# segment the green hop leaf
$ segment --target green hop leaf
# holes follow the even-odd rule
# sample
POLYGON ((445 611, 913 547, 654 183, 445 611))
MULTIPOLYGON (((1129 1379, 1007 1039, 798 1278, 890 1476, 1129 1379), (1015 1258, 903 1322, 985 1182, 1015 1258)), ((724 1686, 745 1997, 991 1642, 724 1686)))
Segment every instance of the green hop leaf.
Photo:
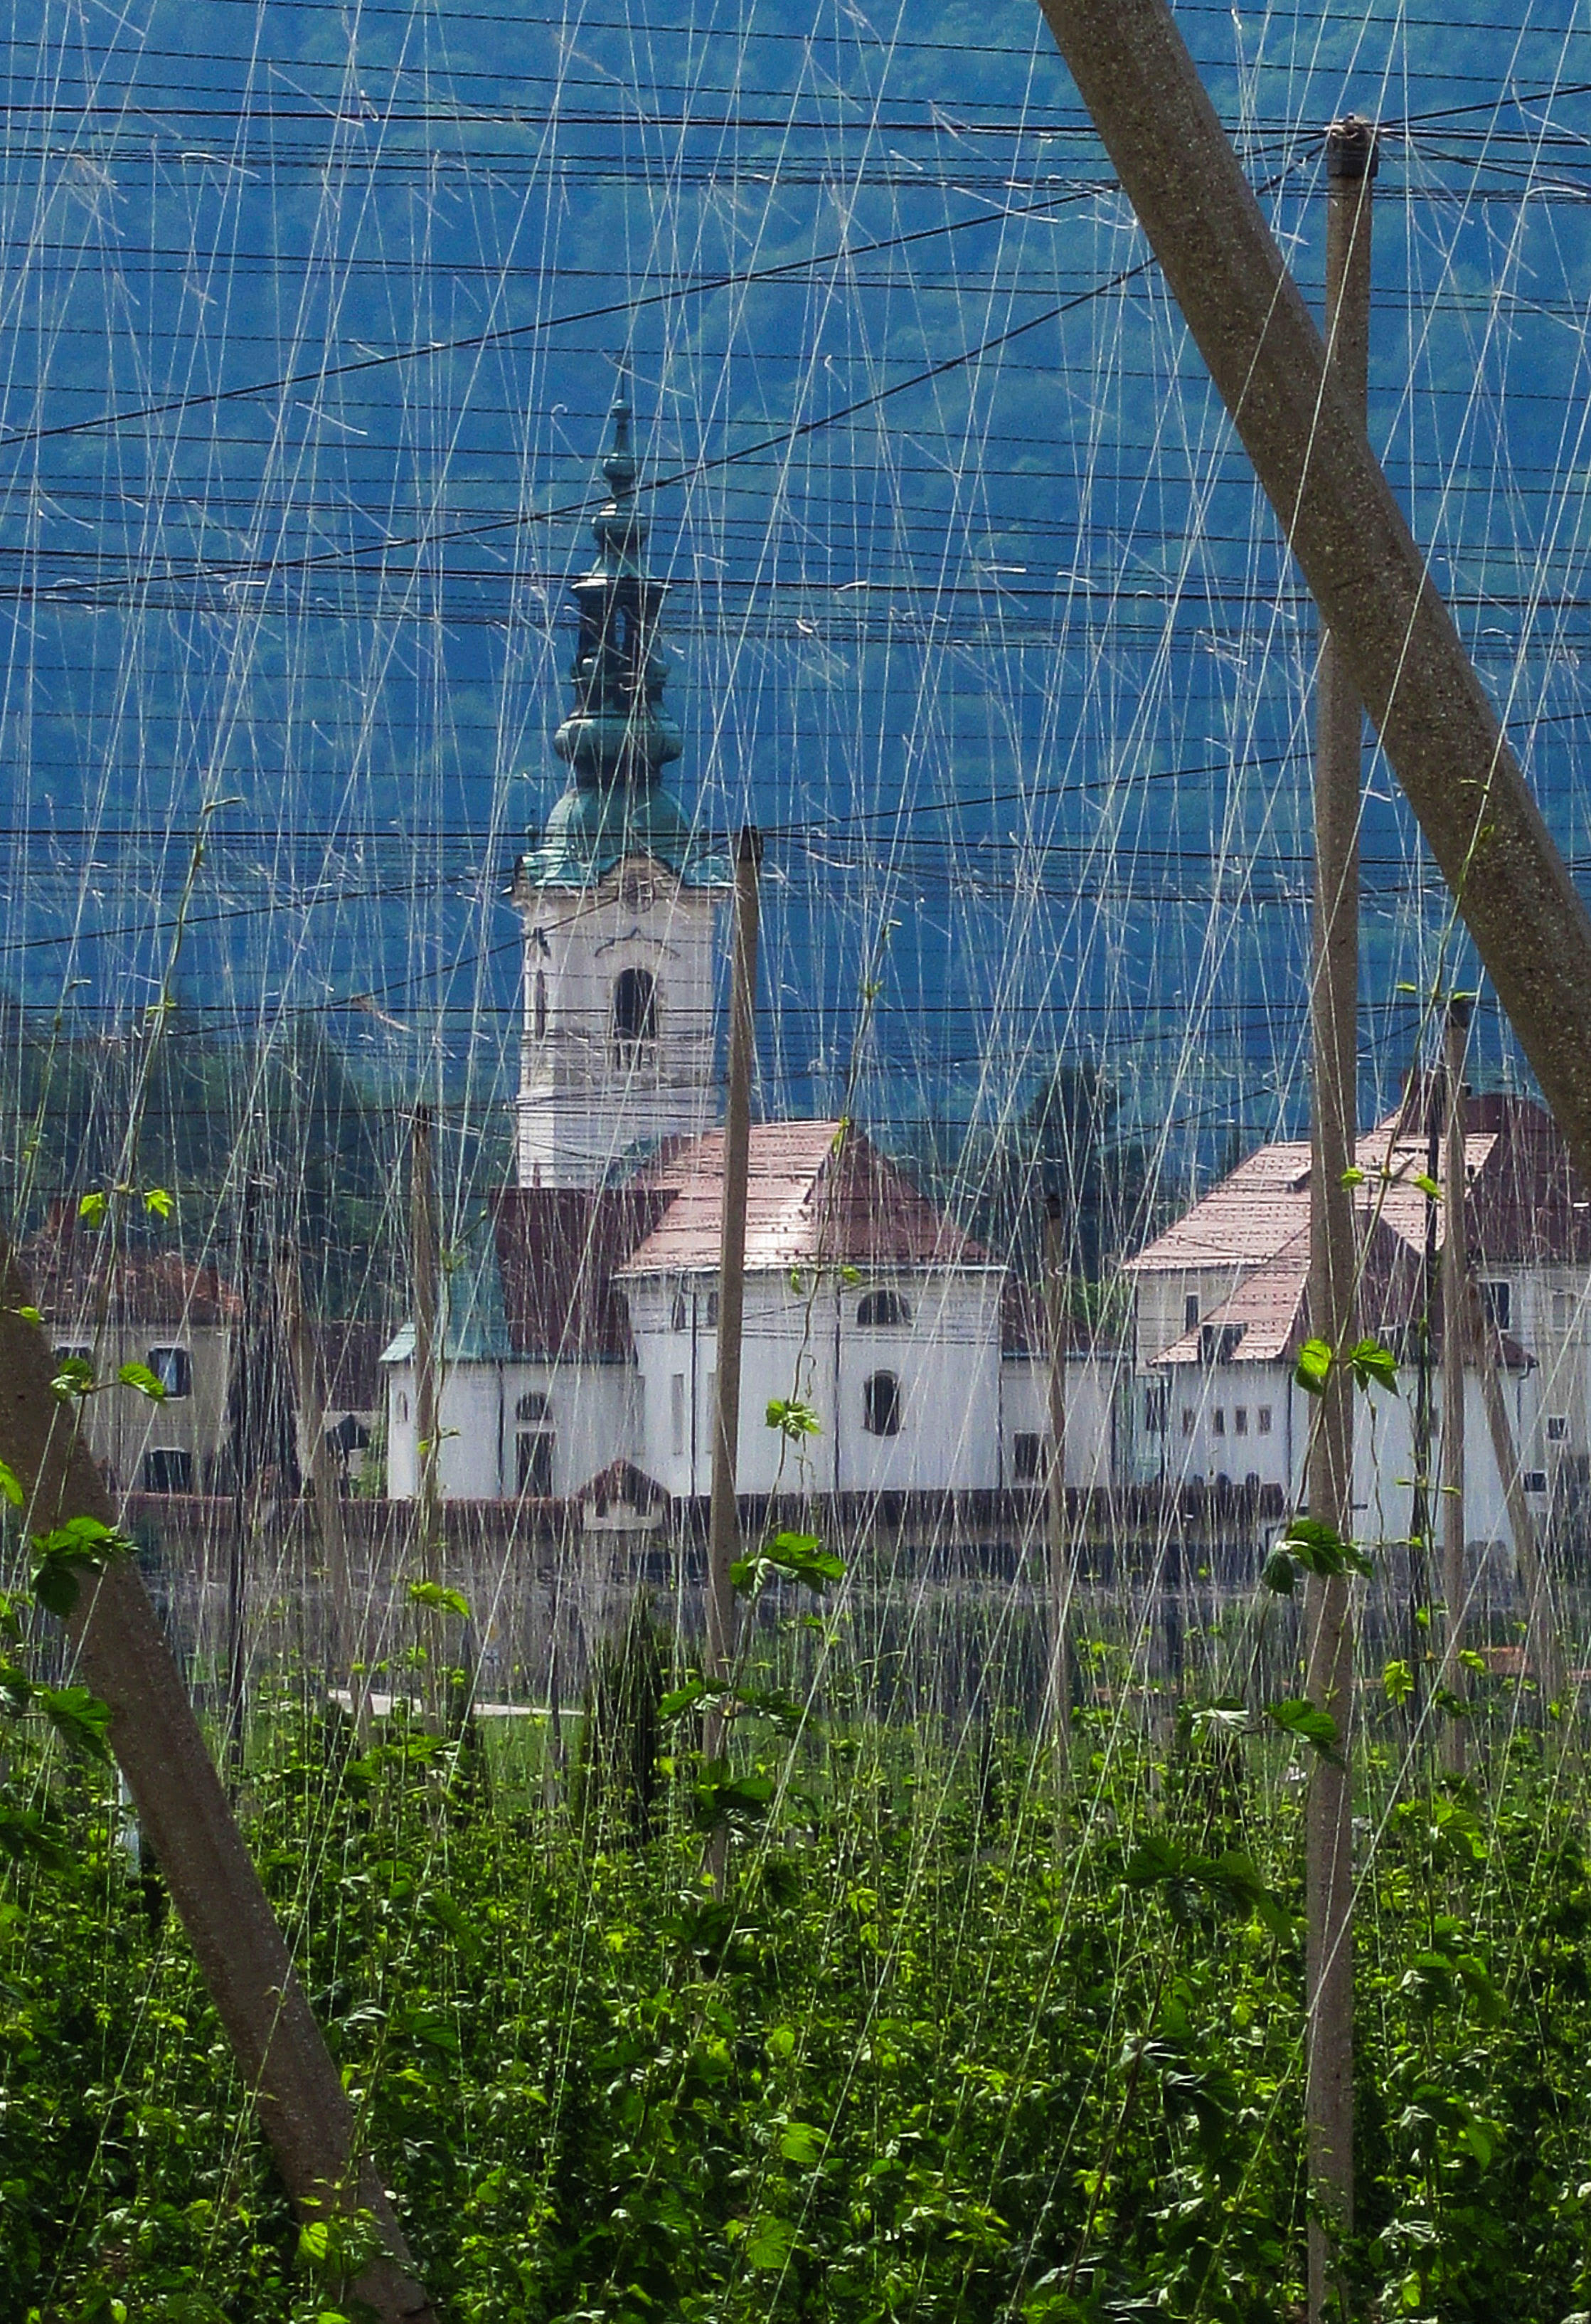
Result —
POLYGON ((766 1425, 793 1442, 821 1433, 821 1424, 814 1408, 798 1398, 774 1398, 766 1406, 766 1425))
POLYGON ((1398 1393, 1396 1360, 1388 1348, 1375 1338, 1364 1338, 1349 1352, 1347 1360, 1356 1384, 1366 1393, 1373 1386, 1377 1386, 1394 1395, 1398 1393))
POLYGON ((1291 1699, 1267 1707, 1267 1715, 1287 1733, 1334 1765, 1341 1765, 1336 1748, 1338 1732, 1336 1720, 1329 1713, 1304 1699, 1291 1699))
POLYGON ((25 1494, 22 1482, 9 1464, 0 1459, 0 1496, 13 1507, 20 1508, 24 1505, 25 1494))
POLYGON ((1385 1664, 1382 1675, 1382 1684, 1388 1702, 1394 1705, 1402 1705, 1412 1694, 1414 1684, 1413 1672, 1408 1663, 1400 1659, 1392 1659, 1385 1664))
POLYGON ((146 1191, 143 1197, 145 1208, 148 1213, 166 1221, 172 1215, 175 1206, 174 1198, 169 1190, 162 1187, 154 1187, 146 1191))
POLYGON ((97 1226, 104 1222, 107 1210, 107 1199, 103 1192, 93 1191, 82 1196, 78 1208, 78 1215, 87 1223, 97 1226))
POLYGON ((124 1363, 118 1369, 117 1377, 119 1381, 152 1401, 164 1401, 169 1393, 166 1385, 148 1365, 135 1360, 124 1363))
POLYGON ((1307 1394, 1323 1396, 1334 1359, 1330 1346, 1322 1340, 1312 1338, 1304 1342, 1300 1351, 1295 1370, 1295 1381, 1307 1394))
POLYGON ((472 1614, 468 1599, 458 1591, 432 1581, 409 1582, 408 1593, 410 1602, 437 1612, 450 1612, 467 1620, 472 1614))

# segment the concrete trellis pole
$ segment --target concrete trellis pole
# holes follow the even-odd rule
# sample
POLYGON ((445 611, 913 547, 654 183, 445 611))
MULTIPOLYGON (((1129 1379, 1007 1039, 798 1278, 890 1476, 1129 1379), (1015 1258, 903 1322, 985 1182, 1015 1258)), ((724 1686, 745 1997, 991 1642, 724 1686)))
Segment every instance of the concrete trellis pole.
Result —
POLYGON ((1484 1306, 1472 1277, 1467 1279, 1470 1340, 1475 1351, 1494 1458, 1502 1483, 1520 1578, 1527 1603, 1527 1634, 1531 1659, 1546 1701, 1571 1709, 1569 1683, 1548 1578, 1530 1504, 1524 1491, 1521 1461, 1504 1398, 1499 1335, 1484 1306))
POLYGON ((1582 1174, 1591 1180, 1591 920, 1534 802, 1490 703, 1371 448, 1349 393, 1328 374, 1325 350, 1163 0, 1041 0, 1041 6, 1332 635, 1349 681, 1368 712, 1582 1174))
POLYGON ((1065 1220, 1059 1199, 1051 1195, 1047 1204, 1044 1241, 1044 1296, 1049 1363, 1048 1379, 1047 1536, 1049 1650, 1045 1695, 1045 1720, 1058 1780, 1064 1787, 1068 1775, 1071 1699, 1068 1629, 1072 1588, 1071 1548, 1065 1481, 1066 1435, 1067 1260, 1065 1220))
MULTIPOLYGON (((1443 1412, 1441 1447, 1442 1576, 1445 1609, 1441 1684, 1456 1699, 1466 1694, 1466 1673, 1460 1656, 1464 1643, 1467 1588, 1465 1416, 1466 1378, 1472 1344, 1467 1238, 1467 1184, 1464 1120, 1464 1069, 1469 1015, 1467 1003, 1454 999, 1448 1003, 1444 1031, 1443 1096, 1445 1117, 1443 1182, 1444 1235, 1441 1263, 1443 1412)), ((1448 1774, 1462 1774, 1467 1756, 1463 1718, 1450 1713, 1443 1719, 1441 1762, 1448 1774)))
MULTIPOLYGON (((1312 1062, 1310 1296, 1311 1330, 1338 1352, 1356 1343, 1357 1262, 1351 1185, 1357 1128, 1358 861, 1363 711, 1331 630, 1321 637, 1318 672, 1311 1001, 1312 1062)), ((1338 2241, 1353 2225, 1352 1730, 1353 1622, 1349 1577, 1344 1573, 1309 1582, 1307 1693, 1337 1724, 1336 1753, 1315 1757, 1306 1810, 1307 2026, 1306 2107, 1312 2203, 1310 2233, 1310 2309, 1319 2318, 1336 2296, 1338 2241)), ((1333 124, 1327 134, 1326 315, 1329 372, 1362 417, 1367 391, 1375 130, 1352 118, 1333 124)), ((1310 1514, 1347 1541, 1353 1535, 1354 1385, 1348 1368, 1338 1363, 1329 1372, 1309 1449, 1305 1490, 1310 1514)))
MULTIPOLYGON (((306 2218, 363 2209, 375 2218, 387 2253, 365 2270, 353 2289, 386 2324, 428 2324, 432 2317, 374 2163, 355 2158, 354 2109, 323 2041, 244 1844, 133 1560, 116 1555, 97 1574, 79 1566, 79 1599, 67 1625, 83 1681, 111 1708, 109 1738, 161 1869, 284 2181, 306 2218)), ((27 1530, 41 1534, 77 1516, 113 1526, 115 1515, 104 1482, 69 1415, 50 1389, 53 1366, 44 1333, 21 1315, 29 1296, 7 1240, 0 1234, 0 1452, 24 1486, 27 1530)))
POLYGON ((417 1518, 420 1560, 428 1562, 435 1551, 438 1528, 439 1399, 437 1377, 438 1258, 432 1108, 422 1102, 413 1109, 410 1137, 410 1264, 414 1308, 414 1353, 417 1468, 417 1518))
POLYGON ((277 1276, 284 1330, 292 1368, 300 1466, 310 1486, 330 1601, 326 1642, 327 1679, 339 1684, 349 1673, 353 1653, 353 1615, 345 1526, 338 1480, 326 1439, 325 1388, 312 1330, 304 1311, 301 1271, 297 1248, 285 1241, 279 1251, 277 1276))
MULTIPOLYGON (((755 1055, 755 997, 759 926, 760 835, 743 825, 736 841, 727 1092, 725 1119, 709 1541, 708 1673, 724 1680, 731 1672, 735 1646, 735 1603, 730 1572, 740 1548, 737 1480, 751 1088, 755 1055)), ((715 1757, 722 1741, 722 1722, 708 1721, 707 1757, 715 1757)))

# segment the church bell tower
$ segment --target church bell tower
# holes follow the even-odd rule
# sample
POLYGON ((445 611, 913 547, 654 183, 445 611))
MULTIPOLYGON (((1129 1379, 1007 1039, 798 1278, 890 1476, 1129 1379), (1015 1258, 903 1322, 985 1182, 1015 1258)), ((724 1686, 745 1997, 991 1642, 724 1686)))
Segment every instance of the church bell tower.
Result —
POLYGON ((514 894, 525 928, 524 1013, 518 1112, 518 1175, 520 1185, 596 1188, 672 1135, 695 1136, 709 1125, 715 1102, 713 1033, 716 908, 730 885, 727 869, 687 823, 663 775, 684 749, 682 733, 661 702, 669 666, 657 632, 666 586, 646 569, 647 521, 636 507, 630 406, 622 382, 612 411, 612 442, 601 466, 610 493, 591 522, 599 554, 594 567, 571 585, 580 622, 571 673, 575 703, 553 739, 570 777, 539 841, 517 864, 514 894))

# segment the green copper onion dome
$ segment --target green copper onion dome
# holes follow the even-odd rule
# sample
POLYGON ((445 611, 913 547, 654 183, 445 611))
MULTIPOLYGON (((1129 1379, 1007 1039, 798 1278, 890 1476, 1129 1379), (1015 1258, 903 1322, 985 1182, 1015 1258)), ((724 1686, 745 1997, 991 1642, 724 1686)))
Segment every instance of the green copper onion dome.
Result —
POLYGON ((592 570, 570 585, 580 619, 572 672, 574 705, 554 735, 554 749, 570 768, 570 785, 553 808, 541 841, 521 860, 520 874, 534 885, 587 886, 599 881, 628 855, 651 855, 691 884, 720 884, 726 876, 723 865, 711 861, 663 779, 663 770, 683 753, 682 730, 661 703, 670 661, 658 641, 658 619, 667 585, 648 575, 645 554, 648 526, 634 503, 638 465, 631 447, 631 407, 622 380, 612 410, 613 441, 602 464, 610 495, 591 521, 600 558, 592 570))

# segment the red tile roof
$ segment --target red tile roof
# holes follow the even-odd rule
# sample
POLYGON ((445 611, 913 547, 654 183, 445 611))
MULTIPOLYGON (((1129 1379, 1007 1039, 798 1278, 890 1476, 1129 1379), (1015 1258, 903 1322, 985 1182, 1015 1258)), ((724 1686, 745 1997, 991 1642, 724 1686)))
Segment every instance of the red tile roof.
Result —
POLYGON ((613 1285, 614 1272, 644 1240, 669 1205, 670 1194, 660 1186, 634 1184, 613 1189, 510 1188, 499 1193, 493 1205, 494 1234, 509 1336, 516 1353, 550 1360, 619 1359, 630 1353, 631 1344, 627 1311, 613 1285))
MULTIPOLYGON (((863 1267, 984 1267, 988 1253, 931 1203, 903 1171, 884 1157, 864 1135, 832 1120, 757 1124, 751 1130, 748 1193, 747 1268, 755 1272, 819 1263, 863 1267)), ((717 1131, 685 1144, 642 1172, 635 1185, 670 1197, 665 1216, 620 1270, 621 1277, 714 1269, 719 1260, 724 1137, 717 1131)))
MULTIPOLYGON (((1479 1264, 1591 1263, 1591 1204, 1550 1113, 1529 1099, 1492 1094, 1466 1101, 1467 1228, 1471 1250, 1479 1264)), ((1270 1144, 1249 1157, 1127 1265, 1129 1274, 1263 1268, 1280 1256, 1309 1224, 1310 1148, 1301 1141, 1270 1144)), ((1362 1232, 1376 1219, 1415 1251, 1424 1250, 1428 1200, 1413 1181, 1429 1167, 1429 1142, 1391 1116, 1358 1139, 1356 1162, 1366 1175, 1353 1194, 1362 1232)), ((1437 1207, 1438 1246, 1445 1233, 1445 1214, 1437 1207)))
POLYGON ((103 1236, 68 1217, 28 1237, 16 1254, 32 1290, 32 1302, 56 1330, 84 1333, 92 1329, 101 1314, 113 1324, 198 1327, 233 1322, 241 1312, 238 1296, 212 1266, 191 1264, 175 1251, 136 1248, 120 1252, 113 1268, 107 1305, 104 1270, 106 1245, 103 1236))

